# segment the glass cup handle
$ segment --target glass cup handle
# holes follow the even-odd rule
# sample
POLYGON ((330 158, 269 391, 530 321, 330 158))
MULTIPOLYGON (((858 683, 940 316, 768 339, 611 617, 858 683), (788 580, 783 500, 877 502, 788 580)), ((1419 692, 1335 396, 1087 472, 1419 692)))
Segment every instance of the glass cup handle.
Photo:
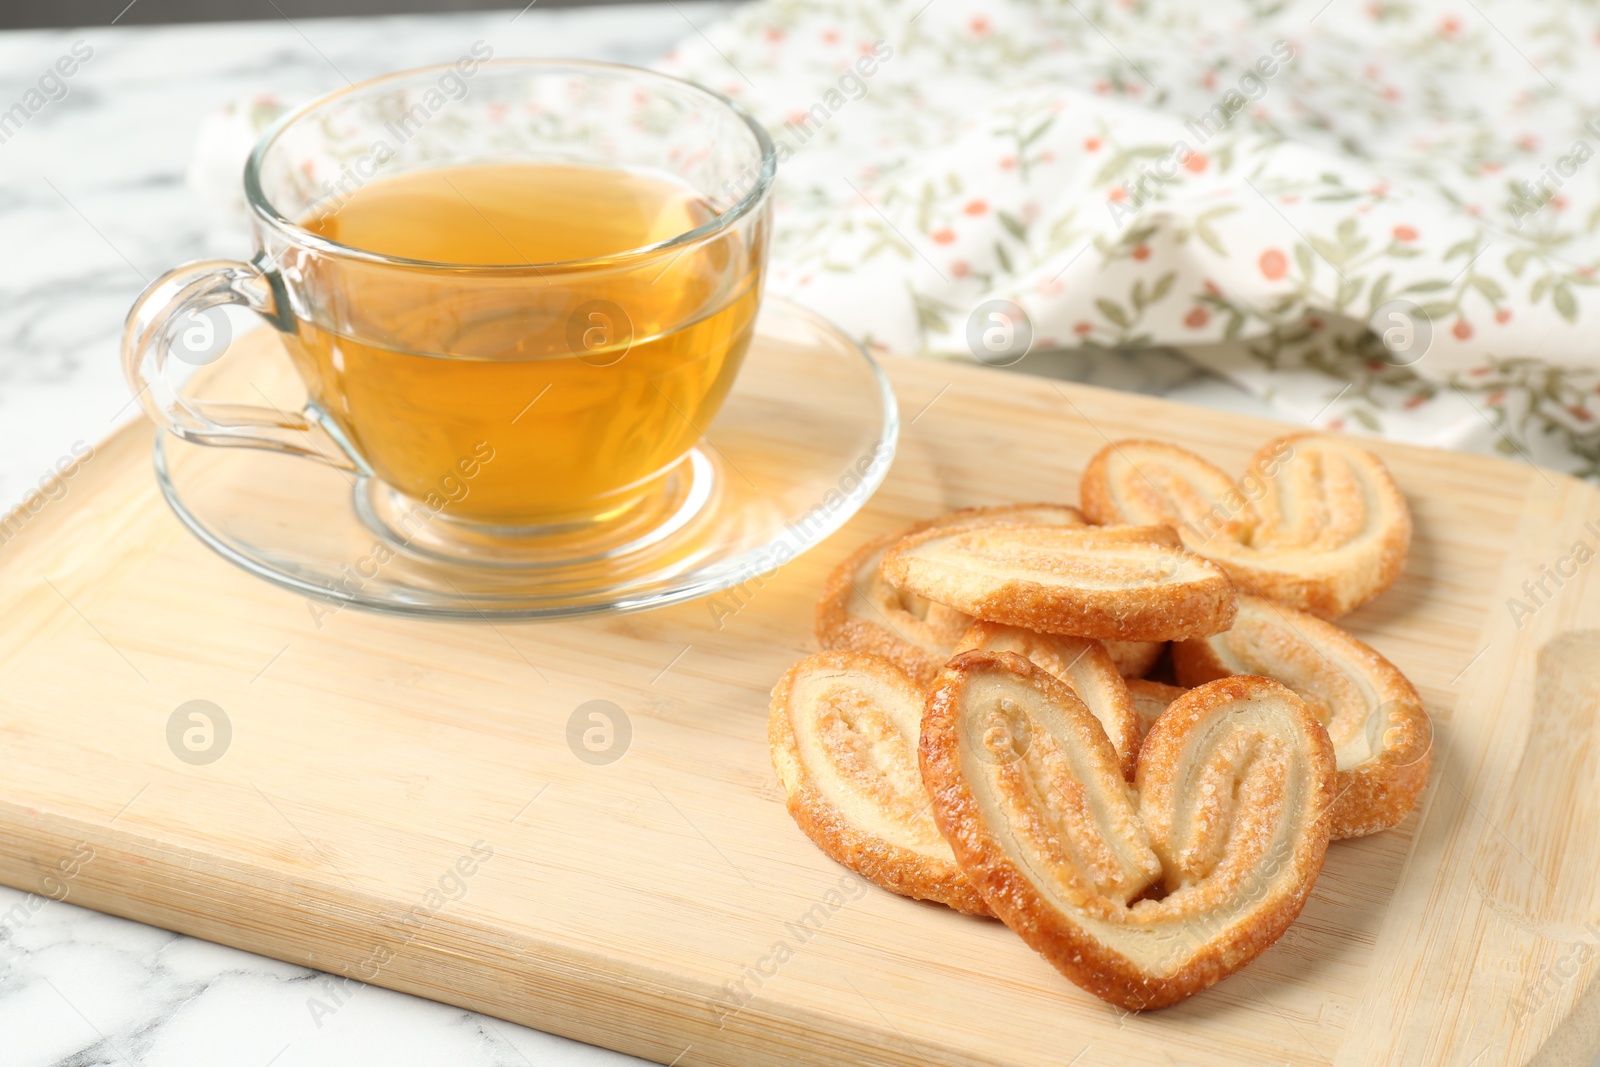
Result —
POLYGON ((228 260, 206 260, 182 265, 159 277, 142 292, 127 315, 122 344, 123 369, 130 388, 155 424, 184 440, 207 445, 257 448, 312 458, 355 473, 371 474, 366 465, 312 405, 291 413, 268 406, 235 404, 207 400, 183 394, 168 375, 171 351, 182 330, 199 330, 199 358, 188 361, 197 365, 212 362, 226 352, 228 336, 216 337, 217 319, 197 319, 198 314, 225 304, 250 308, 280 330, 293 331, 292 319, 285 312, 278 276, 248 263, 228 260))

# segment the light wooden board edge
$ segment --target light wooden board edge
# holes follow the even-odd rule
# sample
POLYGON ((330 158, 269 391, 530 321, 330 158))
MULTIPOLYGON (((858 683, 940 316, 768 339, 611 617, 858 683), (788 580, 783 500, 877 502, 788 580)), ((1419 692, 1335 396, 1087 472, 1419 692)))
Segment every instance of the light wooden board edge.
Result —
MULTIPOLYGON (((1530 615, 1512 609, 1512 601, 1530 603, 1523 583, 1567 557, 1579 539, 1600 551, 1600 490, 1573 479, 1542 471, 1532 479, 1513 549, 1496 583, 1495 600, 1506 608, 1490 612, 1480 637, 1480 658, 1462 667, 1459 704, 1449 726, 1436 728, 1434 759, 1422 821, 1404 875, 1392 895, 1377 954, 1382 966, 1362 998, 1361 1014, 1392 1022, 1354 1035, 1335 1062, 1341 1065, 1380 1063, 1527 1063, 1573 1010, 1595 977, 1600 951, 1581 952, 1581 944, 1600 949, 1600 926, 1584 932, 1582 915, 1544 924, 1498 897, 1533 898, 1586 870, 1592 872, 1588 908, 1600 906, 1600 806, 1587 796, 1566 793, 1573 783, 1560 767, 1524 768, 1524 758, 1535 749, 1549 754, 1547 707, 1539 706, 1540 654, 1557 636, 1600 628, 1600 567, 1586 563, 1530 615), (1537 809, 1542 801, 1556 808, 1582 805, 1592 829, 1578 850, 1540 851, 1535 841, 1513 839, 1507 816, 1520 805, 1537 809), (1574 958, 1575 949, 1583 961, 1553 984, 1543 979, 1558 960, 1574 958), (1488 859, 1500 860, 1498 884, 1487 887, 1479 875, 1488 859), (1460 952, 1452 933, 1469 938, 1476 951, 1460 952), (1529 989, 1544 990, 1529 1002, 1529 989)), ((1590 704, 1585 733, 1562 738, 1563 745, 1596 748, 1597 706, 1590 704)), ((1590 655, 1600 662, 1600 635, 1596 633, 1590 655)), ((1579 1067, 1587 1067, 1600 1048, 1591 1048, 1579 1067)))

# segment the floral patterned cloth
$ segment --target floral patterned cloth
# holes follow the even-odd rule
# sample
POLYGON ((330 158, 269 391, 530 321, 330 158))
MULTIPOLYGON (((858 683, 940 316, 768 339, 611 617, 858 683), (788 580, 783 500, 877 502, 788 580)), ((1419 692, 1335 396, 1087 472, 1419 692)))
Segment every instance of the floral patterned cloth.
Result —
POLYGON ((1171 346, 1265 397, 1296 420, 1460 448, 1496 451, 1600 478, 1600 234, 1600 111, 1581 102, 1600 45, 1600 25, 1591 6, 1531 0, 1302 0, 757 0, 717 25, 698 26, 660 66, 738 99, 769 127, 781 157, 771 288, 825 312, 873 346, 930 356, 1009 362, 1030 339, 1033 351, 1079 346, 1171 346))

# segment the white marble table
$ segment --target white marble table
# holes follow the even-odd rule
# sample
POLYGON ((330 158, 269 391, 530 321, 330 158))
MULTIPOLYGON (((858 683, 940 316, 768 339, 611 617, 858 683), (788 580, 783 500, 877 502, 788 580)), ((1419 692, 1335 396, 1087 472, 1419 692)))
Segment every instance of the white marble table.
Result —
MULTIPOLYGON (((0 33, 0 111, 10 106, 77 40, 94 53, 68 81, 67 97, 45 106, 0 146, 0 414, 0 505, 11 507, 77 442, 93 442, 134 414, 117 365, 118 340, 125 311, 147 280, 184 260, 247 255, 247 238, 238 221, 204 205, 183 180, 201 119, 229 101, 268 91, 289 103, 321 94, 354 79, 455 57, 478 38, 492 42, 497 55, 567 55, 645 64, 728 6, 685 1, 672 5, 470 15, 0 33)), ((307 1008, 327 976, 201 941, 0 888, 0 1067, 103 1064, 304 1067, 308 1065, 584 1065, 640 1062, 472 1013, 368 986, 319 1023, 307 1008)), ((1078 353, 1054 357, 1049 373, 1244 410, 1264 410, 1242 393, 1167 353, 1112 360, 1078 353)))

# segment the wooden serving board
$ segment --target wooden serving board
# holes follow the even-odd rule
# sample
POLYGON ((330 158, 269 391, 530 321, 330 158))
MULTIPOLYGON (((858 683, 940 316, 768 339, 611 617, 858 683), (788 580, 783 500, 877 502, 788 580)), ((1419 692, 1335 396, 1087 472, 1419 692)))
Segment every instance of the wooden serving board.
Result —
POLYGON ((823 857, 788 819, 767 753, 766 694, 784 666, 811 650, 811 604, 829 567, 866 538, 961 505, 1076 498, 1078 471, 1109 437, 1170 437, 1235 470, 1280 425, 977 367, 886 360, 908 422, 890 479, 862 513, 819 548, 744 591, 644 614, 558 623, 421 622, 345 609, 329 616, 212 555, 171 516, 151 477, 149 425, 134 425, 99 445, 55 502, 12 518, 0 557, 0 882, 216 941, 473 1009, 665 1063, 757 1067, 772 1064, 1495 1064, 1528 1062, 1571 1015, 1541 1061, 1595 1051, 1596 997, 1582 998, 1600 955, 1600 590, 1600 492, 1527 465, 1374 442, 1410 499, 1418 531, 1405 577, 1346 623, 1416 680, 1435 723, 1434 771, 1421 810, 1395 831, 1333 846, 1306 911, 1279 943, 1241 973, 1173 1009, 1130 1017, 1077 990, 1002 926, 872 889, 823 857), (224 755, 205 765, 179 759, 168 739, 174 710, 194 699, 213 702, 232 724, 224 755), (624 709, 632 736, 622 758, 605 765, 578 756, 608 742, 601 722, 572 715, 596 699, 624 709), (1559 571, 1532 599, 1523 585, 1559 571))

